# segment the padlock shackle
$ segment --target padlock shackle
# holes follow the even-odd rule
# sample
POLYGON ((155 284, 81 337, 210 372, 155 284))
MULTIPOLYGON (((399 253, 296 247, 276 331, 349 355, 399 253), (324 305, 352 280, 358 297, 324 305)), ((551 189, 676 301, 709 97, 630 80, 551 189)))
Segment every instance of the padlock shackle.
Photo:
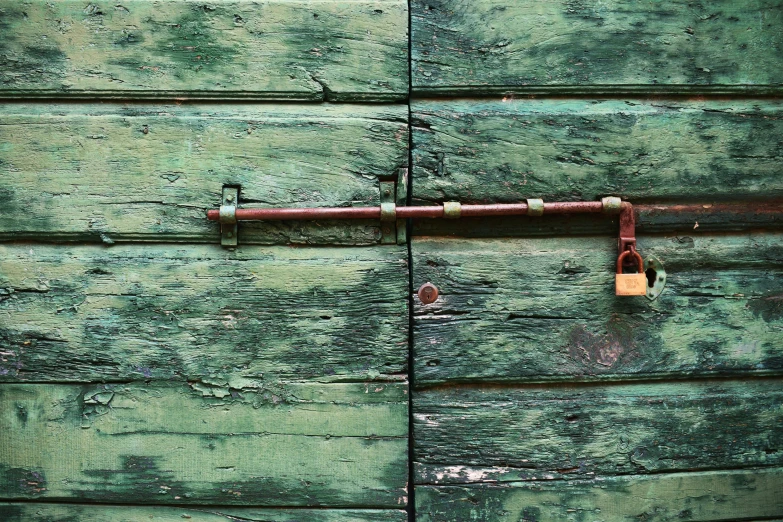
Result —
POLYGON ((644 273, 644 262, 642 256, 634 249, 632 250, 626 250, 620 254, 617 260, 617 265, 616 274, 623 274, 622 270, 624 259, 630 255, 635 257, 637 261, 638 267, 638 273, 644 273))

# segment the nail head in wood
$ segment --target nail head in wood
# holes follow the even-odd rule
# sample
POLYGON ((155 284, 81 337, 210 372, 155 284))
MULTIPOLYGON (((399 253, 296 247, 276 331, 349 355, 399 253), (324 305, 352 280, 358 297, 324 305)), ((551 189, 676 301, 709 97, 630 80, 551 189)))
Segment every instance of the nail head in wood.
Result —
POLYGON ((418 296, 421 303, 426 305, 435 302, 439 296, 439 292, 437 287, 431 283, 427 282, 420 287, 418 291, 418 296))

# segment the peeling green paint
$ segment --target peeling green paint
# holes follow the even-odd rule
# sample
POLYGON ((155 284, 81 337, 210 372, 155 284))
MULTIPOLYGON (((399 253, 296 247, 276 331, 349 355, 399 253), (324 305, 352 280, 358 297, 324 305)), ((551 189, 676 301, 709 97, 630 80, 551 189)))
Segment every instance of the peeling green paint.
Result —
POLYGON ((740 471, 723 471, 606 478, 584 481, 544 481, 527 484, 519 483, 455 487, 417 487, 417 520, 430 522, 439 521, 527 521, 609 522, 620 520, 641 520, 654 522, 740 520, 776 520, 783 508, 779 493, 783 472, 779 469, 740 471))
POLYGON ((0 1, 0 26, 3 30, 3 40, 0 44, 0 93, 6 97, 80 97, 191 98, 362 101, 385 101, 406 99, 408 83, 407 3, 397 0, 308 2, 280 0, 269 2, 224 1, 208 4, 180 0, 171 2, 136 1, 120 3, 99 0, 88 4, 74 0, 17 2, 8 0, 0 1))
POLYGON ((414 0, 411 4, 412 38, 412 77, 414 92, 439 95, 446 94, 568 93, 667 92, 683 93, 726 92, 781 92, 782 76, 783 37, 779 29, 783 20, 783 4, 778 0, 750 0, 739 3, 729 0, 695 3, 682 0, 666 2, 626 2, 591 0, 536 2, 511 2, 507 0, 414 0))
POLYGON ((779 379, 741 382, 716 381, 595 386, 574 385, 513 387, 487 385, 448 387, 418 391, 414 405, 414 454, 417 484, 437 485, 605 478, 617 475, 775 467, 783 465, 783 417, 780 406, 783 402, 779 379))
POLYGON ((206 397, 186 384, 176 385, 138 383, 87 387, 83 385, 0 385, 0 427, 4 434, 0 450, 0 495, 5 499, 40 498, 77 501, 208 505, 369 506, 402 509, 407 505, 407 383, 330 384, 288 383, 290 399, 285 402, 257 400, 264 392, 254 387, 237 389, 222 397, 206 397), (15 413, 21 403, 29 413, 24 423, 15 413), (107 407, 99 413, 94 408, 96 402, 107 407))
MULTIPOLYGON (((0 381, 83 381, 153 379, 197 381, 194 386, 217 386, 200 391, 217 396, 249 381, 268 386, 281 379, 322 381, 395 380, 405 376, 407 363, 407 261, 404 247, 294 249, 287 247, 242 247, 230 253, 215 245, 118 245, 112 246, 0 245, 0 289, 0 309, 6 318, 0 325, 0 381)), ((95 409, 106 405, 98 394, 92 398, 95 409)))
MULTIPOLYGON (((379 204, 378 178, 396 176, 399 168, 407 164, 407 111, 404 106, 368 105, 159 105, 128 103, 92 105, 44 105, 10 104, 0 108, 0 177, 0 203, 8 204, 0 217, 0 240, 75 240, 107 243, 145 240, 219 243, 219 225, 205 219, 206 209, 218 207, 223 185, 241 185, 240 204, 253 207, 370 206, 379 204)), ((270 222, 241 224, 240 243, 286 243, 343 245, 379 243, 381 235, 379 223, 371 220, 351 223, 270 222)))
POLYGON ((783 151, 783 106, 778 100, 740 101, 657 101, 524 99, 504 101, 422 101, 412 104, 413 174, 413 203, 418 204, 453 200, 465 202, 514 202, 534 197, 548 201, 571 200, 597 200, 610 194, 636 203, 684 201, 703 202, 749 198, 765 199, 778 198, 783 194, 779 166, 783 151))
POLYGON ((670 377, 780 373, 783 350, 780 336, 781 318, 778 307, 783 260, 778 233, 747 233, 734 235, 702 235, 690 237, 638 236, 641 255, 654 255, 667 265, 667 286, 656 300, 616 297, 613 290, 616 241, 613 237, 569 237, 521 239, 412 239, 414 289, 427 280, 438 286, 441 297, 431 305, 414 304, 414 370, 418 386, 447 382, 524 382, 666 378, 670 377))
POLYGON ((397 510, 301 509, 294 510, 249 508, 186 508, 129 506, 58 504, 27 503, 23 504, 0 503, 0 516, 6 522, 132 522, 151 520, 158 522, 226 522, 239 520, 250 522, 404 522, 408 519, 406 512, 397 510))

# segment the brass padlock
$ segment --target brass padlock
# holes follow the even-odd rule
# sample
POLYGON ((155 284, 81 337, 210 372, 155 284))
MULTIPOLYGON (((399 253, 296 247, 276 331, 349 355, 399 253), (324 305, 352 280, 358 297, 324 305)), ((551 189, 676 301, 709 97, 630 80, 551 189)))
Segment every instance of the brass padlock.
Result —
POLYGON ((634 250, 626 250, 619 256, 617 261, 616 284, 616 296, 641 296, 646 295, 647 285, 646 275, 644 272, 644 263, 640 254, 634 250), (636 259, 638 264, 638 273, 630 274, 623 274, 622 271, 624 259, 632 254, 636 259))

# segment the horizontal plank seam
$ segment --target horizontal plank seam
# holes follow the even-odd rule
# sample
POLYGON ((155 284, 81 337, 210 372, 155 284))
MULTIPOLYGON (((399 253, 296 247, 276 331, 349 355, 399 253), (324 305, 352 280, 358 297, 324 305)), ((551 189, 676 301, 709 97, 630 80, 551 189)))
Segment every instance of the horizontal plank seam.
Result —
POLYGON ((649 98, 687 100, 697 96, 705 100, 730 99, 775 99, 783 96, 783 86, 772 85, 766 88, 741 88, 683 89, 665 88, 655 89, 648 85, 638 89, 614 89, 603 87, 580 86, 549 88, 544 87, 532 88, 521 88, 510 86, 489 87, 485 86, 474 86, 462 88, 445 87, 441 88, 414 88, 408 97, 411 102, 427 100, 431 101, 463 99, 488 100, 497 100, 498 96, 508 96, 521 98, 532 97, 539 99, 592 99, 599 96, 603 99, 645 99, 649 98))
POLYGON ((93 95, 60 97, 43 97, 26 95, 22 97, 0 96, 0 103, 8 104, 33 102, 43 104, 80 104, 99 101, 117 103, 167 103, 208 105, 213 104, 236 105, 245 105, 249 103, 273 103, 277 105, 321 105, 329 103, 352 106, 359 105, 375 106, 394 105, 403 105, 426 101, 441 101, 446 102, 463 100, 486 101, 497 101, 499 96, 512 96, 518 99, 533 98, 540 100, 574 99, 589 100, 599 97, 603 100, 655 100, 688 101, 697 96, 703 101, 778 100, 783 97, 783 88, 758 92, 741 90, 733 91, 691 91, 683 92, 658 90, 640 91, 624 91, 592 90, 580 88, 573 92, 525 91, 499 89, 495 92, 488 93, 485 88, 478 92, 467 90, 451 94, 434 91, 414 91, 410 94, 375 100, 338 100, 295 98, 282 99, 258 97, 202 97, 189 95, 164 97, 156 96, 97 96, 93 95))
MULTIPOLYGON (((271 432, 264 431, 252 432, 211 433, 199 432, 171 431, 157 430, 136 430, 138 431, 118 432, 114 433, 110 432, 103 433, 108 436, 117 437, 143 435, 153 435, 194 436, 202 437, 206 434, 218 437, 224 436, 237 437, 253 437, 272 436, 295 437, 309 437, 323 439, 327 434, 318 434, 271 432)), ((380 441, 399 440, 407 440, 407 435, 328 435, 335 438, 382 440, 380 441)), ((406 402, 404 399, 399 401, 388 401, 402 404, 406 402)), ((383 402, 375 404, 388 404, 388 402, 383 402)), ((357 403, 344 403, 348 405, 357 403)))
POLYGON ((714 374, 698 375, 683 374, 681 377, 675 378, 671 375, 662 376, 660 379, 650 378, 648 374, 641 378, 634 379, 624 376, 620 379, 613 377, 602 380, 598 378, 581 381, 574 381, 576 376, 565 375, 561 378, 568 378, 568 381, 556 380, 526 381, 493 381, 489 380, 479 381, 442 382, 429 385, 420 383, 419 377, 414 387, 415 391, 441 391, 459 389, 469 389, 488 388, 501 390, 506 389, 527 389, 556 388, 561 390, 606 387, 615 387, 632 385, 689 383, 696 383, 701 384, 752 381, 768 382, 773 381, 780 381, 783 390, 783 370, 770 370, 768 374, 748 373, 729 375, 714 374))
MULTIPOLYGON (((197 383, 202 383, 197 379, 163 379, 99 380, 20 380, 0 380, 0 387, 14 385, 61 386, 89 386, 112 385, 168 385, 172 387, 197 383)), ((348 384, 381 384, 385 385, 396 384, 402 385, 407 384, 407 374, 384 374, 388 375, 400 375, 399 379, 388 379, 378 378, 370 380, 366 379, 344 379, 324 381, 314 380, 283 380, 275 381, 275 385, 336 386, 348 384)), ((235 388, 231 389, 255 390, 257 388, 235 388)))
POLYGON ((38 498, 24 499, 20 498, 11 500, 0 500, 0 505, 10 505, 14 504, 23 505, 37 504, 79 506, 92 508, 135 507, 184 509, 209 513, 211 509, 238 510, 248 509, 269 510, 276 509, 290 511, 327 511, 348 510, 352 511, 359 510, 385 512, 383 511, 397 512, 404 511, 405 506, 397 507, 387 507, 354 505, 338 506, 299 506, 271 505, 213 504, 167 504, 135 503, 105 503, 98 501, 87 503, 78 500, 38 498))
MULTIPOLYGON (((167 104, 175 104, 179 106, 240 105, 262 104, 279 106, 296 105, 337 105, 379 107, 407 105, 411 98, 404 93, 397 97, 377 100, 365 99, 350 101, 341 100, 330 102, 322 98, 314 99, 305 99, 287 98, 283 99, 258 97, 236 98, 219 96, 204 98, 196 96, 170 96, 162 97, 118 96, 104 97, 92 95, 86 95, 82 97, 74 97, 66 95, 63 97, 39 96, 11 97, 4 93, 0 93, 0 103, 8 105, 19 105, 32 103, 44 105, 48 104, 77 105, 100 103, 125 104, 138 102, 138 105, 167 104)), ((390 119, 385 121, 396 121, 396 119, 390 119)))

